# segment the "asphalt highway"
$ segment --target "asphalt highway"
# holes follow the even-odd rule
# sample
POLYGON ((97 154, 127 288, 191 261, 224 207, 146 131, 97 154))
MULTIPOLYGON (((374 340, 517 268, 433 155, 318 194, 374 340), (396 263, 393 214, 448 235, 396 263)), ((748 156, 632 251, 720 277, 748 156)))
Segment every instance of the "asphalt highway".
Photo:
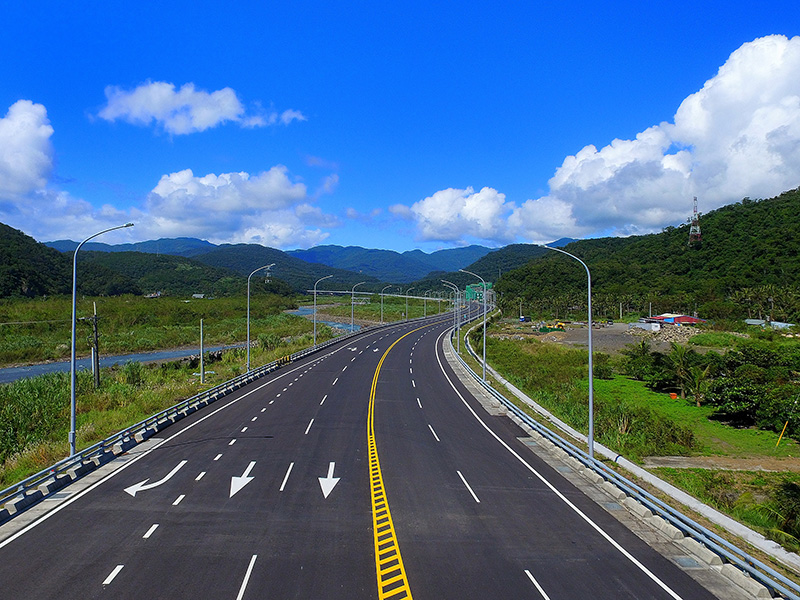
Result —
POLYGON ((670 561, 662 557, 541 460, 516 438, 526 435, 505 417, 489 416, 459 382, 443 358, 442 339, 453 318, 445 315, 424 322, 406 323, 371 331, 285 367, 167 428, 154 446, 0 544, 0 598, 91 599, 95 598, 334 599, 378 598, 477 599, 701 599, 713 597, 670 561))

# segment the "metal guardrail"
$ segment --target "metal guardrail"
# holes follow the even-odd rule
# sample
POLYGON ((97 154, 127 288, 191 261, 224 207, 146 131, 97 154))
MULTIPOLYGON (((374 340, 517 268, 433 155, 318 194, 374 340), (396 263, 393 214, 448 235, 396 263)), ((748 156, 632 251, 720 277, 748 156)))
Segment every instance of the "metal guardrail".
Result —
POLYGON ((377 329, 425 319, 425 316, 414 319, 361 328, 357 331, 347 333, 281 358, 186 399, 106 438, 5 489, 0 492, 0 525, 57 491, 154 435, 168 426, 225 396, 243 386, 263 377, 285 365, 365 332, 377 329))
MULTIPOLYGON (((455 351, 452 344, 452 329, 447 339, 453 353, 468 372, 481 386, 523 422, 573 458, 639 502, 654 514, 662 518, 668 523, 678 529, 684 536, 692 538, 706 547, 726 561, 738 567, 752 578, 771 590, 793 600, 800 600, 800 586, 761 561, 753 557, 720 536, 699 524, 598 460, 591 457, 583 450, 557 434, 534 419, 483 380, 455 351)), ((481 358, 472 349, 468 340, 469 335, 465 335, 467 350, 474 359, 481 363, 481 358)))
POLYGON ((247 384, 267 375, 285 365, 363 332, 366 328, 359 331, 348 333, 281 358, 179 402, 105 439, 70 456, 0 492, 0 525, 17 514, 98 467, 106 463, 170 425, 247 384))

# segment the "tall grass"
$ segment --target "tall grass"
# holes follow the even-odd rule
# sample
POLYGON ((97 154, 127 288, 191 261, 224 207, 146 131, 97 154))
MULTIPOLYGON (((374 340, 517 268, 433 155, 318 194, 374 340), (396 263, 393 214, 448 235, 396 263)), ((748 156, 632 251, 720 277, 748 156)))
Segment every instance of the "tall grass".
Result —
MULTIPOLYGON (((197 362, 182 361, 153 365, 133 363, 101 370, 101 389, 94 389, 92 374, 87 371, 79 371, 77 379, 77 447, 85 448, 182 400, 230 379, 243 372, 246 360, 246 349, 236 349, 225 352, 219 361, 209 364, 205 385, 200 383, 197 362)), ((0 385, 0 486, 5 487, 67 456, 69 452, 67 438, 69 427, 69 373, 56 373, 0 385)), ((262 319, 257 329, 269 331, 278 341, 269 348, 258 346, 251 349, 251 364, 253 368, 306 348, 312 343, 311 324, 307 319, 290 315, 280 314, 262 319)), ((318 342, 333 337, 332 329, 318 324, 318 342)))
MULTIPOLYGON (((551 412, 577 429, 588 432, 588 355, 586 351, 566 348, 529 339, 521 341, 506 340, 489 337, 487 341, 487 358, 502 375, 551 412)), ((665 415, 613 394, 598 393, 595 389, 594 400, 595 440, 635 460, 647 455, 669 455, 690 453, 696 446, 696 441, 692 431, 665 415)))
MULTIPOLYGON (((82 298, 77 303, 77 318, 92 317, 96 302, 99 321, 101 354, 120 354, 199 344, 199 320, 204 319, 204 337, 207 344, 232 344, 246 340, 246 298, 186 299, 167 297, 149 299, 133 296, 82 298)), ((70 351, 71 323, 71 297, 49 297, 30 300, 0 300, 0 365, 6 364, 47 361, 68 358, 70 351)), ((251 331, 260 324, 270 325, 262 319, 296 305, 295 300, 275 295, 257 295, 251 297, 251 331)), ((88 338, 92 329, 84 319, 77 324, 76 350, 81 356, 89 353, 88 338)))

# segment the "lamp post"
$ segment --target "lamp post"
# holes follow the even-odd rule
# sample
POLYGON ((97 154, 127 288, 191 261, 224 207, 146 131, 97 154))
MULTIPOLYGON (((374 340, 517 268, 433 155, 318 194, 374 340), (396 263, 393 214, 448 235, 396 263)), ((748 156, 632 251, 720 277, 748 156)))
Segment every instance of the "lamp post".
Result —
POLYGON ((413 286, 409 288, 408 288, 405 293, 406 301, 406 309, 405 313, 406 321, 410 320, 409 319, 408 308, 408 294, 413 288, 414 290, 413 286))
POLYGON ((584 267, 587 275, 587 293, 588 323, 589 383, 588 408, 589 412, 589 421, 588 442, 589 456, 593 458, 594 438, 593 391, 593 366, 592 305, 591 282, 591 275, 588 266, 579 258, 561 249, 544 245, 541 246, 547 249, 558 252, 568 256, 577 261, 584 267))
POLYGON ((69 434, 70 456, 76 455, 76 304, 77 282, 77 256, 78 252, 83 245, 90 240, 105 233, 122 228, 132 227, 134 224, 130 222, 123 225, 117 226, 100 231, 83 240, 76 248, 73 256, 72 305, 71 334, 70 387, 70 429, 69 434))
POLYGON ((356 287, 365 283, 366 282, 362 281, 354 285, 351 291, 351 334, 354 330, 354 291, 356 287))
POLYGON ((269 269, 275 265, 274 263, 257 268, 251 272, 247 281, 247 367, 247 372, 250 372, 250 347, 251 349, 250 340, 250 287, 251 277, 257 272, 264 269, 268 269, 267 278, 269 275, 269 269))
POLYGON ((459 288, 454 284, 445 280, 441 280, 444 284, 453 290, 454 294, 454 330, 456 331, 457 343, 457 352, 460 352, 460 320, 459 316, 460 302, 460 295, 459 288))
POLYGON ((384 324, 384 291, 388 288, 393 286, 390 284, 386 286, 381 290, 381 324, 384 324))
POLYGON ((480 279, 483 284, 483 363, 482 378, 485 383, 486 377, 486 326, 487 304, 487 288, 485 280, 478 275, 469 271, 460 268, 459 271, 472 275, 480 279))
POLYGON ((322 281, 329 278, 333 277, 332 274, 321 278, 316 281, 314 285, 314 300, 313 323, 313 341, 314 347, 316 347, 317 321, 316 322, 317 303, 316 299, 317 289, 317 285, 322 281))

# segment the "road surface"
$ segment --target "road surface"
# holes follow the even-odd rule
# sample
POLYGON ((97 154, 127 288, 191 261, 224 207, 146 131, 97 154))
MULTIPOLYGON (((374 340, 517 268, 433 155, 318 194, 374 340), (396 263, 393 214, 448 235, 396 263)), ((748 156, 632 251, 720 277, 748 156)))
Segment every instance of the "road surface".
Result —
POLYGON ((713 597, 683 571, 649 547, 517 440, 525 434, 505 417, 489 416, 456 378, 443 357, 442 340, 452 318, 444 316, 424 323, 403 323, 364 334, 289 365, 171 426, 151 447, 0 544, 0 595, 4 598, 123 599, 144 598, 287 599, 426 598, 433 599, 704 599, 713 597))

